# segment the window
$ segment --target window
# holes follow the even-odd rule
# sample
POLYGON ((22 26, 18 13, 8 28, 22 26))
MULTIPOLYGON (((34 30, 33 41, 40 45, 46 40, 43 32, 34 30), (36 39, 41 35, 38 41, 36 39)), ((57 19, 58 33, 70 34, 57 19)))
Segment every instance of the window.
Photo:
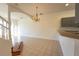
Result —
POLYGON ((9 39, 9 22, 7 20, 0 16, 0 38, 5 39, 9 39))

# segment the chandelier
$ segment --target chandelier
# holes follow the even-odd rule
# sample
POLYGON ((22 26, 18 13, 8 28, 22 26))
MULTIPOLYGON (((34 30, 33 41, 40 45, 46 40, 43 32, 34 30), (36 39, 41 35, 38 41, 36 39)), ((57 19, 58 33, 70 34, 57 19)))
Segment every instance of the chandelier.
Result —
POLYGON ((36 21, 36 22, 40 20, 38 12, 38 7, 36 5, 36 11, 34 16, 32 16, 32 20, 36 21))

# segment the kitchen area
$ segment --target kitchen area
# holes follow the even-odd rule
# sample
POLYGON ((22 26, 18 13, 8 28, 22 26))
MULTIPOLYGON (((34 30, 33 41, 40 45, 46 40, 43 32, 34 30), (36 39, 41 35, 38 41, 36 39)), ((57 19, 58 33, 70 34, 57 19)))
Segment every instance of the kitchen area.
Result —
POLYGON ((64 55, 66 55, 66 56, 73 56, 74 55, 74 56, 79 56, 79 13, 78 12, 79 12, 79 4, 77 3, 75 4, 75 16, 74 17, 66 17, 61 19, 61 26, 60 26, 60 29, 58 31, 60 35, 60 39, 62 39, 62 40, 60 40, 60 44, 61 44, 62 50, 64 55), (65 39, 65 42, 63 44, 62 41, 63 41, 63 39, 65 39), (65 42, 67 42, 66 45, 65 45, 65 42), (69 41, 67 41, 69 39, 69 41), (66 40, 67 39, 67 40, 66 40), (70 42, 69 41, 70 41, 70 42), (72 41, 72 42, 71 41, 72 41), (71 43, 70 43, 71 42, 71 43), (65 47, 64 46, 65 46, 65 47), (67 49, 66 49, 67 48, 67 49), (67 51, 67 52, 66 52, 67 51))

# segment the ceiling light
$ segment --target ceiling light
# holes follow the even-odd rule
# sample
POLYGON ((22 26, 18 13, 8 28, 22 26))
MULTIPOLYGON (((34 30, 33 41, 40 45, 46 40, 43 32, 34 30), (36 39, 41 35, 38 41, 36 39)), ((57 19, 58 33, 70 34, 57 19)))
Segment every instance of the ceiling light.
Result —
POLYGON ((38 7, 36 5, 36 12, 34 16, 33 15, 32 20, 36 21, 36 22, 40 20, 38 12, 38 7))
POLYGON ((66 3, 65 5, 66 7, 69 6, 69 3, 66 3))

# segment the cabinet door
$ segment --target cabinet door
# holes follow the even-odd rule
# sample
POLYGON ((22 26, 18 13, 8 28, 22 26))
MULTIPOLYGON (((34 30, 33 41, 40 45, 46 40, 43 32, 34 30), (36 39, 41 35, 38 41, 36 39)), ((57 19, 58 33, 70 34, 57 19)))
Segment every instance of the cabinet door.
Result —
POLYGON ((75 56, 79 56, 79 39, 75 39, 75 43, 74 54, 75 56))
POLYGON ((68 37, 60 36, 59 38, 62 50, 64 55, 67 56, 74 56, 74 39, 68 37))

